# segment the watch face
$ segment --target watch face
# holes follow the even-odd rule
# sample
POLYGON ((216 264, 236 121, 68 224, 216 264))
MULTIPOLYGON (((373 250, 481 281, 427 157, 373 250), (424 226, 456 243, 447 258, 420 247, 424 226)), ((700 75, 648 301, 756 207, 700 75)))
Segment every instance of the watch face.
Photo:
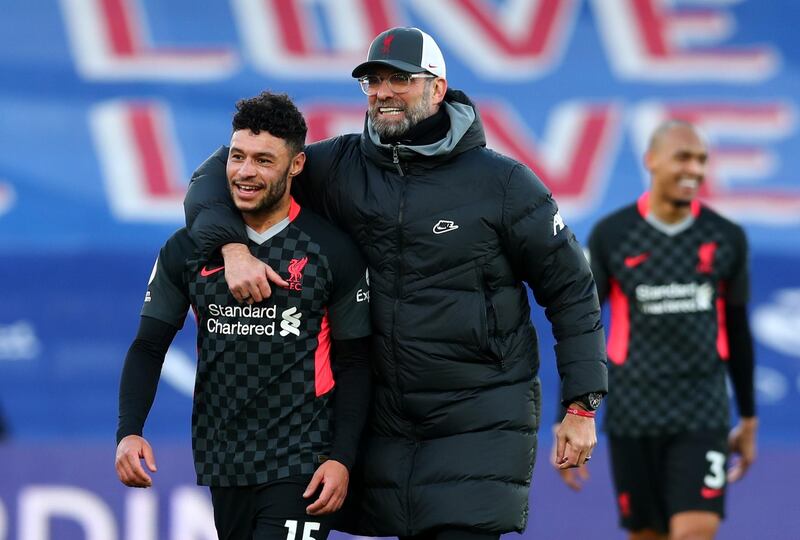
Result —
POLYGON ((587 396, 588 400, 588 404, 591 410, 596 410, 600 405, 602 399, 602 395, 598 393, 589 393, 587 396))

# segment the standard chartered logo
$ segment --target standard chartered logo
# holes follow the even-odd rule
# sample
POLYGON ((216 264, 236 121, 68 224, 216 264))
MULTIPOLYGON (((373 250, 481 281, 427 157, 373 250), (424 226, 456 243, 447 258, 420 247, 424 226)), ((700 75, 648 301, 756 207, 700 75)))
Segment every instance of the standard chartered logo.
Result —
POLYGON ((714 294, 713 287, 708 283, 670 283, 672 284, 654 286, 646 285, 640 285, 636 287, 635 292, 640 310, 644 313, 652 315, 658 315, 674 313, 689 313, 707 311, 711 311, 713 307, 714 294))
POLYGON ((281 328, 280 335, 284 337, 290 334, 297 336, 300 336, 299 326, 300 328, 300 319, 303 313, 299 313, 296 307, 292 307, 282 312, 281 317, 281 328))
POLYGON ((284 338, 290 334, 299 337, 302 313, 295 307, 287 308, 278 315, 276 306, 263 307, 259 306, 229 306, 214 304, 210 304, 207 309, 209 316, 205 324, 206 330, 210 333, 229 335, 253 335, 274 336, 276 329, 276 320, 280 319, 280 328, 279 335, 284 338))

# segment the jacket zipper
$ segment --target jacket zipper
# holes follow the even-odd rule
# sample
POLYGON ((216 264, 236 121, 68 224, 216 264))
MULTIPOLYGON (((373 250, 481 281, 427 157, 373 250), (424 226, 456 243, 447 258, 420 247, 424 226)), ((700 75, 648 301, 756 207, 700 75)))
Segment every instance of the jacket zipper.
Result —
POLYGON ((406 519, 407 528, 406 533, 412 536, 414 527, 415 526, 411 509, 412 506, 411 501, 411 479, 412 473, 415 468, 417 455, 419 448, 419 441, 415 439, 411 459, 411 465, 406 481, 406 511, 407 521, 406 519))
POLYGON ((398 172, 401 176, 405 176, 405 174, 400 163, 398 151, 398 147, 396 145, 392 146, 392 150, 393 162, 398 172))
MULTIPOLYGON (((402 276, 403 272, 402 263, 402 253, 403 249, 402 230, 405 199, 405 182, 403 182, 401 188, 397 222, 398 270, 395 285, 395 297, 393 313, 392 349, 395 362, 395 376, 396 388, 399 388, 399 379, 396 359, 397 357, 397 338, 396 333, 398 312, 399 308, 399 300, 402 293, 402 276)), ((405 175, 399 160, 398 148, 395 144, 392 148, 393 163, 394 163, 400 176, 404 177, 405 175)))
MULTIPOLYGON (((402 279, 404 270, 402 262, 403 242, 402 228, 404 217, 404 212, 406 184, 404 180, 401 188, 397 222, 398 269, 396 281, 393 319, 393 336, 392 343, 393 355, 395 362, 395 383, 398 391, 400 387, 399 372, 397 361, 397 337, 396 332, 400 298, 403 292, 402 283, 402 279)), ((412 522, 411 503, 411 491, 410 487, 413 468, 419 442, 415 441, 415 445, 412 457, 412 466, 406 479, 406 501, 405 501, 408 531, 409 535, 413 526, 412 522)), ((405 178, 405 174, 401 165, 397 146, 392 146, 392 153, 393 162, 400 176, 405 178)), ((399 393, 397 398, 401 399, 399 393)))
MULTIPOLYGON (((403 293, 402 280, 404 271, 402 258, 403 248, 403 239, 402 230, 404 214, 406 184, 404 180, 401 186, 397 223, 397 242, 398 256, 397 275, 395 285, 395 297, 393 315, 393 338, 392 343, 393 355, 395 362, 395 383, 398 391, 400 387, 399 374, 397 363, 397 337, 396 332, 399 307, 399 301, 403 293)), ((397 153, 397 147, 393 147, 393 160, 396 164, 401 176, 405 176, 400 165, 397 153)), ((398 399, 400 399, 399 392, 398 399)))

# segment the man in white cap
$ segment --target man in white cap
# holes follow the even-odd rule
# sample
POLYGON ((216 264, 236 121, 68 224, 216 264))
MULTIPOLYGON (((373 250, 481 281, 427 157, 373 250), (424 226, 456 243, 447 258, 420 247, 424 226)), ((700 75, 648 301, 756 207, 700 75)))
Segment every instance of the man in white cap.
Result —
MULTIPOLYGON (((586 463, 596 443, 594 412, 607 389, 605 350, 598 300, 588 263, 547 188, 527 166, 487 149, 479 112, 464 93, 448 88, 444 58, 433 39, 417 28, 392 28, 375 37, 366 60, 352 71, 369 103, 364 133, 341 136, 306 146, 307 165, 292 187, 298 200, 326 216, 353 237, 368 262, 374 339, 372 345, 375 396, 361 463, 363 473, 359 533, 417 539, 497 539, 501 533, 525 529, 539 422, 540 392, 536 333, 531 323, 526 282, 552 324, 563 402, 569 412, 557 432, 558 462, 563 469, 586 463)), ((287 283, 247 251, 243 225, 225 187, 225 148, 210 157, 195 173, 185 205, 189 225, 198 244, 208 253, 222 249, 227 281, 235 298, 258 303, 271 293, 269 282, 282 287, 287 283)))

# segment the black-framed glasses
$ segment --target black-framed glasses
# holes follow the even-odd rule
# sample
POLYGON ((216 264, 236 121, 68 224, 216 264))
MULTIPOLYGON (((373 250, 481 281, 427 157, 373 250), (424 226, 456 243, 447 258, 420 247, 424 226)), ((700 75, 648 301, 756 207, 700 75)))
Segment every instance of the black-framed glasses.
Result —
POLYGON ((387 81, 391 91, 398 94, 408 92, 414 79, 436 78, 435 75, 427 73, 415 73, 413 74, 401 72, 396 72, 385 78, 375 75, 366 75, 357 79, 361 89, 368 96, 376 95, 384 81, 387 81))

